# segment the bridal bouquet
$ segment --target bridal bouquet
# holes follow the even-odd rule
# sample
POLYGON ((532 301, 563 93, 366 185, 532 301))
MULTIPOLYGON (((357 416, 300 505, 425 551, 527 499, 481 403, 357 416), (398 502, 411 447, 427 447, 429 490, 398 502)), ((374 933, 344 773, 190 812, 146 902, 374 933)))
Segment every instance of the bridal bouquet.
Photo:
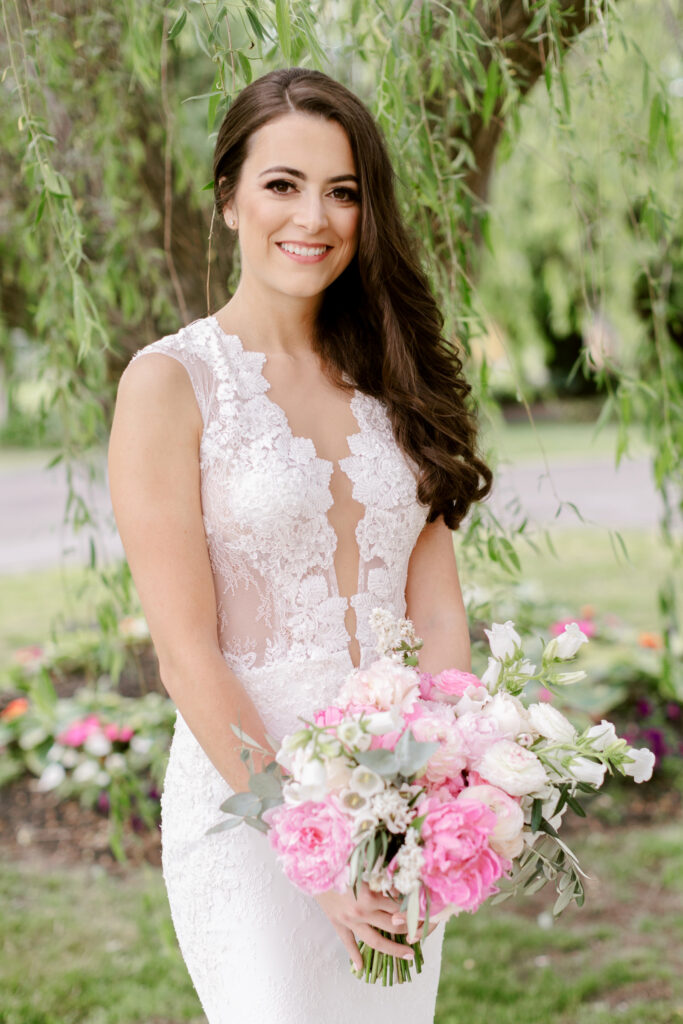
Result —
MULTIPOLYGON (((606 720, 579 733, 551 703, 524 702, 524 690, 533 679, 550 690, 580 680, 586 673, 564 669, 587 639, 574 622, 544 648, 540 668, 528 661, 513 623, 495 624, 487 631, 491 652, 483 677, 451 668, 434 677, 417 671, 417 653, 421 645, 410 622, 377 609, 371 614, 379 658, 367 668, 351 671, 334 705, 316 712, 314 720, 283 739, 275 759, 261 773, 253 770, 250 747, 266 751, 236 728, 250 772, 250 792, 232 795, 220 808, 233 816, 210 831, 234 827, 243 821, 266 832, 287 877, 303 891, 313 894, 367 883, 371 890, 394 897, 407 922, 408 936, 391 935, 395 942, 411 942, 417 973, 424 963, 417 930, 464 911, 474 912, 489 896, 498 901, 520 890, 531 893, 553 880, 557 891, 555 914, 572 902, 583 903, 582 874, 577 859, 557 833, 567 807, 584 816, 579 796, 599 789, 607 772, 617 771, 641 783, 650 777, 655 759, 650 750, 630 748, 606 720)), ((398 983, 411 979, 408 963, 360 943, 365 969, 354 973, 369 982, 398 983)))

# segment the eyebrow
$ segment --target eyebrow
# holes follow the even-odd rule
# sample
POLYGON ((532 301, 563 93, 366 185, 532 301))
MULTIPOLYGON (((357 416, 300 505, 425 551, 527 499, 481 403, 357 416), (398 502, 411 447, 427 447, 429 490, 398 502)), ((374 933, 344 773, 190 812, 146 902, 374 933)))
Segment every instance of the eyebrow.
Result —
MULTIPOLYGON (((276 166, 263 171, 259 176, 262 176, 276 172, 279 173, 285 173, 301 180, 306 180, 306 175, 299 170, 284 166, 276 166)), ((358 178, 354 173, 337 175, 327 179, 327 183, 333 183, 351 180, 358 183, 358 178)))

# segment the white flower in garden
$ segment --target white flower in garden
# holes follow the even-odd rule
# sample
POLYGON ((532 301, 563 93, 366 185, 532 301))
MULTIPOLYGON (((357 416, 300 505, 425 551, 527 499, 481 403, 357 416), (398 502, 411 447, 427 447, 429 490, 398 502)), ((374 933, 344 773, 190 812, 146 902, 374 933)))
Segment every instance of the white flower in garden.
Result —
POLYGON ((504 624, 493 623, 491 630, 485 630, 493 657, 502 660, 512 657, 520 651, 521 644, 521 640, 514 628, 514 624, 511 620, 507 620, 504 624))
POLYGON ((493 657, 489 657, 487 668, 481 678, 481 682, 491 693, 495 692, 502 669, 502 663, 493 657))
POLYGON ((140 755, 145 755, 150 752, 153 745, 153 740, 149 737, 136 734, 130 739, 130 749, 140 755))
POLYGON ((101 730, 97 730, 90 733, 85 740, 83 746, 85 751, 95 757, 103 757, 109 754, 113 748, 111 742, 101 730))
POLYGON ((629 748, 627 753, 631 761, 623 764, 622 769, 625 774, 634 778, 635 783, 640 783, 649 780, 652 775, 655 763, 655 756, 653 752, 646 748, 629 748))
POLYGON ((486 750, 475 766, 478 772, 491 784, 499 787, 511 796, 518 796, 534 793, 548 782, 544 767, 534 753, 511 740, 501 738, 486 750))
POLYGON ((368 798, 384 790, 385 786, 384 780, 376 773, 363 765, 359 765, 352 771, 349 782, 349 788, 355 791, 364 797, 368 798))
POLYGON ((561 660, 567 660, 575 656, 582 644, 588 642, 588 637, 582 632, 577 623, 573 622, 565 626, 564 632, 555 638, 554 658, 561 660))
POLYGON ((39 726, 35 726, 27 731, 19 737, 18 742, 19 747, 23 750, 30 750, 36 747, 47 738, 47 734, 43 728, 39 726))
POLYGON ((105 760, 105 769, 113 775, 120 774, 126 771, 127 765, 126 759, 124 755, 120 753, 112 753, 105 760))
POLYGON ((46 759, 51 762, 62 762, 64 754, 67 748, 56 742, 48 751, 46 755, 46 759))
POLYGON ((72 776, 73 781, 80 784, 86 784, 93 781, 98 774, 99 770, 99 763, 91 759, 87 759, 82 761, 74 770, 72 776))
POLYGON ((619 740, 614 725, 608 721, 603 719, 600 724, 589 728, 585 734, 586 738, 591 740, 592 747, 597 751, 602 751, 620 741, 619 740))
POLYGON ((105 770, 100 770, 97 775, 95 779, 96 784, 102 788, 106 788, 110 784, 111 780, 110 776, 105 770))
POLYGON ((74 768, 80 761, 79 753, 75 749, 66 747, 61 757, 61 763, 65 769, 69 769, 74 768))
POLYGON ((46 766, 36 783, 35 787, 38 792, 47 792, 59 786, 66 779, 66 772, 61 764, 53 762, 46 766))
POLYGON ((573 744, 577 734, 576 729, 558 710, 548 703, 536 703, 529 706, 528 711, 528 717, 533 729, 542 736, 556 743, 562 743, 573 744))
POLYGON ((571 776, 578 781, 587 783, 598 788, 603 784, 606 766, 589 758, 578 755, 574 757, 569 763, 567 770, 571 776))
POLYGON ((525 710, 520 700, 505 692, 499 692, 494 695, 491 700, 486 703, 481 712, 482 716, 493 719, 501 736, 505 738, 515 739, 524 729, 528 724, 525 710))

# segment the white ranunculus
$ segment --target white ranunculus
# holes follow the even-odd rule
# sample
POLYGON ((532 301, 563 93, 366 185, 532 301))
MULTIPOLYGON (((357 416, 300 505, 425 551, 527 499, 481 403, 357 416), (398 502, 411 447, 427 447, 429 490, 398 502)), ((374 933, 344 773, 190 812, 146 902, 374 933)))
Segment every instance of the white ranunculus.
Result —
POLYGON ((573 743, 577 734, 576 729, 558 710, 548 703, 536 703, 529 706, 528 715, 532 728, 542 736, 556 743, 573 743))
POLYGON ((94 780, 99 771, 99 764, 90 758, 81 762, 75 769, 72 774, 72 779, 79 784, 85 784, 94 780))
POLYGON ((584 757, 579 755, 573 758, 570 762, 567 769, 570 775, 578 781, 587 783, 596 787, 600 787, 603 783, 606 770, 606 766, 589 758, 584 757))
POLYGON ((533 793, 542 788, 547 782, 546 770, 534 753, 511 740, 502 739, 490 746, 475 766, 478 772, 491 784, 499 787, 510 796, 520 796, 533 793))
POLYGON ((614 725, 608 721, 603 719, 600 724, 592 727, 586 732, 586 738, 590 739, 593 750, 602 751, 619 741, 614 725))
POLYGON ((112 749, 112 743, 102 731, 98 730, 89 734, 84 743, 84 750, 93 756, 98 757, 103 757, 108 755, 112 749))
POLYGON ((54 789, 62 783, 66 777, 66 773, 62 765, 55 762, 53 762, 47 765, 40 777, 37 781, 35 787, 38 792, 47 792, 54 789))
POLYGON ((514 624, 511 620, 507 620, 504 624, 493 623, 491 630, 485 630, 493 657, 499 659, 504 660, 508 657, 512 657, 519 652, 521 645, 521 640, 514 628, 514 624))
POLYGON ((629 748, 627 753, 631 760, 629 763, 624 763, 623 768, 624 773, 634 778, 635 783, 640 783, 649 780, 652 775, 655 763, 655 756, 653 752, 646 748, 629 748))
POLYGON ((577 623, 573 622, 566 626, 563 633, 556 637, 555 658, 561 660, 566 660, 574 657, 582 644, 588 642, 588 637, 582 632, 577 623))

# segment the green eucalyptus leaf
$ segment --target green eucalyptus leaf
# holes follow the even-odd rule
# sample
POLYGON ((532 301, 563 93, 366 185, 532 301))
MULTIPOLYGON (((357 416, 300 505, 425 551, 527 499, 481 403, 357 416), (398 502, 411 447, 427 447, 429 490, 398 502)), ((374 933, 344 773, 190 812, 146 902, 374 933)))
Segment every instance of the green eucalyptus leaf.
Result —
POLYGON ((214 834, 234 829, 243 823, 243 819, 238 817, 228 819, 218 824, 207 830, 206 835, 214 834))
POLYGON ((252 792, 242 792, 233 794, 220 805, 220 809, 226 813, 234 814, 239 816, 256 815, 261 811, 261 800, 252 792))

